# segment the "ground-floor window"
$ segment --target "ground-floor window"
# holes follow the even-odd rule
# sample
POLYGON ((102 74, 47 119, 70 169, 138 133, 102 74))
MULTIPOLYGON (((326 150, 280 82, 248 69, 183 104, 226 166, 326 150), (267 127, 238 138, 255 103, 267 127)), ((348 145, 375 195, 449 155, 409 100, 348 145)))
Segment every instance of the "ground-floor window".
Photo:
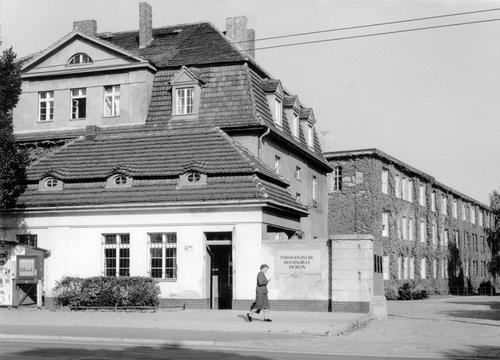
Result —
POLYGON ((129 234, 104 234, 104 274, 107 276, 130 276, 130 238, 129 234))
POLYGON ((423 258, 421 259, 420 270, 420 275, 421 279, 426 279, 426 271, 427 263, 425 258, 423 258))
POLYGON ((152 278, 165 279, 177 279, 177 266, 176 262, 177 254, 176 252, 177 248, 177 238, 176 233, 149 233, 150 241, 150 275, 152 278))

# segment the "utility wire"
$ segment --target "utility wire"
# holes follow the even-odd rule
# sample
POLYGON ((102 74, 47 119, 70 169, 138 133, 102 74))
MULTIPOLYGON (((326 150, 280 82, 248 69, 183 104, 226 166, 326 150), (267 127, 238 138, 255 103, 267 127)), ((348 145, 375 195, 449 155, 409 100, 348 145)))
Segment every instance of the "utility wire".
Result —
POLYGON ((483 23, 487 23, 491 22, 500 21, 500 18, 495 18, 491 19, 481 20, 465 22, 448 24, 406 29, 366 34, 341 37, 325 39, 308 41, 299 42, 286 44, 281 44, 269 46, 255 48, 254 51, 260 50, 264 50, 268 49, 288 47, 309 44, 328 42, 361 38, 403 33, 409 32, 426 30, 460 26, 483 23))
POLYGON ((367 24, 336 28, 314 31, 281 35, 274 36, 255 39, 256 40, 248 40, 237 42, 239 44, 255 41, 255 42, 269 40, 308 35, 318 34, 330 32, 349 30, 389 25, 420 21, 427 20, 450 17, 489 12, 498 11, 500 10, 500 8, 492 8, 488 9, 485 9, 465 12, 453 13, 431 16, 399 20, 384 22, 367 24))

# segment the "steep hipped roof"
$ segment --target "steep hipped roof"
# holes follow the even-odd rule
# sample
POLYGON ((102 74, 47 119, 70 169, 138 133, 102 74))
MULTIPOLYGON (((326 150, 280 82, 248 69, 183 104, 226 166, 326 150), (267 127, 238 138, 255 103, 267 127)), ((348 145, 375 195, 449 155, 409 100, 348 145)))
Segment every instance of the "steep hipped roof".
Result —
POLYGON ((470 197, 438 181, 432 176, 376 148, 371 148, 367 149, 352 150, 338 151, 334 151, 325 153, 325 157, 329 161, 341 160, 351 158, 368 157, 374 157, 380 159, 389 164, 393 164, 407 172, 414 174, 426 180, 431 183, 436 187, 444 191, 489 210, 489 206, 470 197))
POLYGON ((103 33, 96 35, 100 38, 139 55, 144 58, 150 60, 156 67, 172 67, 186 65, 215 63, 219 62, 222 63, 249 60, 249 57, 230 43, 213 25, 207 22, 202 23, 184 24, 153 29, 153 41, 147 46, 143 48, 139 48, 139 38, 138 31, 130 31, 114 33, 103 33))
POLYGON ((28 188, 19 200, 20 206, 35 207, 98 205, 130 203, 159 203, 257 200, 305 214, 307 209, 292 197, 287 189, 288 183, 258 159, 236 143, 219 128, 201 130, 179 131, 146 130, 121 134, 98 133, 94 139, 87 139, 82 137, 33 163, 28 169, 28 188), (178 177, 186 171, 193 164, 203 167, 204 172, 208 177, 207 185, 196 187, 178 187, 178 177), (106 179, 116 172, 123 172, 134 178, 134 186, 128 188, 112 189, 105 188, 106 179), (64 182, 64 189, 57 191, 38 191, 38 181, 49 175, 55 176, 64 182))

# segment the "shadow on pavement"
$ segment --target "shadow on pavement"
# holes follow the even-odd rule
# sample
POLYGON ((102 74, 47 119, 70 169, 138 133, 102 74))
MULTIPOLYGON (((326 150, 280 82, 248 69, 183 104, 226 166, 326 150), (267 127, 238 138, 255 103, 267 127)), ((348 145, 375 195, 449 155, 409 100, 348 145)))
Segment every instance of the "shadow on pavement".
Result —
POLYGON ((489 359, 500 359, 500 346, 471 346, 471 351, 462 351, 456 350, 450 351, 443 353, 443 357, 450 359, 478 359, 482 358, 489 359))
POLYGON ((180 346, 163 346, 151 347, 145 346, 125 347, 114 349, 105 348, 105 345, 99 344, 93 349, 84 348, 77 345, 70 347, 41 347, 34 349, 22 351, 15 351, 8 354, 4 353, 1 359, 10 359, 9 355, 15 359, 34 358, 59 360, 68 359, 83 359, 87 360, 92 359, 119 359, 123 360, 150 359, 175 360, 179 359, 233 360, 267 360, 270 358, 250 355, 248 356, 237 354, 232 352, 203 350, 185 348, 180 346))
MULTIPOLYGON (((447 302, 449 303, 458 304, 462 305, 465 304, 487 306, 491 309, 465 310, 448 310, 441 312, 444 314, 451 317, 460 318, 472 319, 489 320, 493 320, 500 321, 500 302, 496 301, 489 302, 447 302)), ((490 324, 483 324, 486 325, 492 325, 490 324)))

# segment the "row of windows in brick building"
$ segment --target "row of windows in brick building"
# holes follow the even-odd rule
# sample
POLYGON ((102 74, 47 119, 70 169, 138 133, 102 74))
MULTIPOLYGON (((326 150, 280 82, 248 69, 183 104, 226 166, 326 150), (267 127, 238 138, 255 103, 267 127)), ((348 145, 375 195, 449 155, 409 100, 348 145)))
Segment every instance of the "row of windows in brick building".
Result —
MULTIPOLYGON (((483 226, 486 217, 486 227, 489 227, 489 223, 490 219, 489 214, 480 209, 476 206, 461 200, 460 214, 460 218, 463 222, 469 220, 471 224, 476 224, 476 219, 479 226, 483 226)), ((396 174, 394 178, 394 197, 413 203, 414 201, 414 181, 402 175, 396 174)), ((458 219, 459 200, 450 195, 444 193, 440 195, 440 211, 442 215, 447 216, 451 215, 451 218, 458 219)), ((417 201, 419 206, 427 207, 427 201, 426 188, 425 184, 419 183, 418 188, 417 201)), ((389 170, 383 169, 381 177, 382 181, 381 190, 383 194, 390 194, 389 187, 389 170)), ((431 211, 437 212, 437 203, 438 193, 434 189, 431 193, 430 206, 431 211)))
MULTIPOLYGON (((435 258, 431 260, 431 273, 427 275, 427 268, 428 258, 420 258, 419 277, 421 279, 425 279, 429 278, 436 279, 447 279, 450 275, 453 277, 458 277, 462 275, 467 278, 475 276, 486 276, 488 272, 487 268, 488 264, 486 260, 468 259, 464 261, 463 268, 461 268, 458 262, 451 261, 446 258, 437 259, 435 258), (453 272, 449 273, 449 268, 451 267, 452 271, 453 272)), ((401 256, 396 257, 396 273, 393 274, 396 279, 401 280, 412 280, 416 278, 415 263, 415 257, 401 256)), ((390 270, 390 257, 387 255, 383 257, 383 276, 384 280, 389 280, 391 277, 390 270)))
MULTIPOLYGON (((399 239, 413 241, 416 239, 417 232, 415 226, 415 219, 404 216, 402 216, 396 219, 397 229, 397 238, 399 239)), ((485 251, 487 246, 485 236, 477 237, 479 235, 467 232, 463 232, 463 246, 478 251, 481 246, 481 251, 485 251)), ((455 230, 443 229, 439 237, 439 243, 442 248, 447 248, 451 240, 456 246, 460 246, 460 230, 455 230), (453 232, 453 239, 450 238, 450 232, 453 232)), ((427 243, 427 223, 425 219, 420 219, 418 229, 418 240, 423 243, 427 243)), ((382 237, 390 237, 389 222, 389 218, 390 214, 387 212, 382 212, 382 237)), ((437 222, 433 219, 431 226, 431 243, 434 248, 437 248, 438 240, 437 222)))

